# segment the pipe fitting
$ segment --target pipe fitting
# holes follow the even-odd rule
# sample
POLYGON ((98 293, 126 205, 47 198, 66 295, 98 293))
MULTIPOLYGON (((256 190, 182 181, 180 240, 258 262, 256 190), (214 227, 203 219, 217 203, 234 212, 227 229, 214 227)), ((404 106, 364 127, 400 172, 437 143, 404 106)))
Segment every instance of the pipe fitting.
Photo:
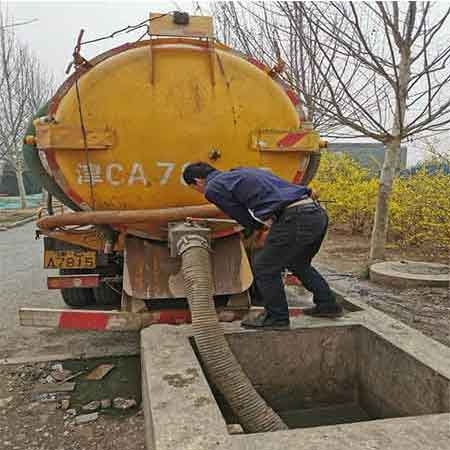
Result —
POLYGON ((196 223, 188 222, 173 222, 168 224, 168 241, 171 257, 176 257, 181 255, 189 249, 196 247, 205 249, 209 251, 212 231, 209 227, 204 227, 196 223))
POLYGON ((182 255, 187 250, 194 247, 203 248, 210 251, 210 243, 208 239, 203 236, 195 234, 188 234, 179 238, 176 244, 177 252, 178 256, 182 255))

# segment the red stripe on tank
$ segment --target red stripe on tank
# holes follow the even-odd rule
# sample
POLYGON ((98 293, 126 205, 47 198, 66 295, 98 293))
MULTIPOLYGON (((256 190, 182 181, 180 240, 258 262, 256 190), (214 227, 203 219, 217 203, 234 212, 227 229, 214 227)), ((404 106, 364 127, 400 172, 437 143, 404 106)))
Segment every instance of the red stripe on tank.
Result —
POLYGON ((299 141, 305 136, 309 133, 302 132, 298 133, 289 133, 287 134, 276 143, 280 147, 289 147, 293 145, 299 141))
POLYGON ((250 56, 247 56, 247 61, 254 65, 260 69, 264 71, 268 70, 267 69, 267 67, 261 62, 254 58, 250 56))
POLYGON ((287 88, 285 91, 287 95, 290 99, 292 103, 296 106, 300 103, 300 99, 299 98, 292 89, 287 88))
POLYGON ((292 183, 296 184, 300 184, 304 176, 304 171, 297 170, 297 171, 292 181, 292 183))

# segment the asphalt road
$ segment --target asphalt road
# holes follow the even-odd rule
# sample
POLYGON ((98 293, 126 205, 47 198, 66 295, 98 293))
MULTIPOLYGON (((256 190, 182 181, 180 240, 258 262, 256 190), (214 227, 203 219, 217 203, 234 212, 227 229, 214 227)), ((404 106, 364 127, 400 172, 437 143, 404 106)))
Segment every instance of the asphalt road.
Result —
MULTIPOLYGON (((21 307, 65 308, 59 292, 48 290, 46 286, 46 277, 55 271, 42 269, 43 251, 43 241, 34 239, 35 226, 33 222, 17 228, 0 232, 0 363, 55 359, 61 359, 71 356, 75 357, 84 356, 89 357, 115 355, 137 354, 139 350, 139 332, 93 332, 23 327, 19 325, 18 311, 21 307)), ((302 306, 310 304, 310 295, 306 295, 295 288, 289 288, 287 292, 291 306, 302 306)), ((331 274, 333 284, 345 291, 349 290, 348 280, 335 280, 331 274)), ((331 272, 324 267, 319 269, 328 276, 331 272)))
POLYGON ((139 347, 139 334, 135 332, 93 332, 20 327, 17 310, 21 307, 65 308, 65 306, 58 291, 48 291, 46 285, 46 276, 53 272, 42 268, 43 241, 34 239, 35 223, 29 223, 20 227, 5 231, 0 231, 0 362, 10 362, 17 360, 61 359, 64 355, 79 355, 91 356, 137 354, 139 347))

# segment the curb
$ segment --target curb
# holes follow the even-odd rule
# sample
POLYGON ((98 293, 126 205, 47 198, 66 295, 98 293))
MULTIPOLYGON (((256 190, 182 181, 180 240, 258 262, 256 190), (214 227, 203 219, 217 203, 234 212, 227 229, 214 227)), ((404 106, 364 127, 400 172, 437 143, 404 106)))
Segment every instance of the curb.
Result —
POLYGON ((138 356, 140 353, 140 349, 138 350, 125 353, 118 352, 117 355, 114 351, 108 352, 102 352, 102 353, 94 351, 84 352, 73 352, 57 354, 50 354, 39 356, 32 356, 10 357, 0 358, 0 367, 4 366, 22 364, 55 361, 62 361, 74 359, 87 359, 107 357, 134 356, 138 356))
POLYGON ((7 231, 7 230, 15 228, 33 221, 37 219, 37 215, 33 215, 33 216, 28 217, 19 221, 10 224, 4 225, 0 225, 0 232, 3 231, 7 231))

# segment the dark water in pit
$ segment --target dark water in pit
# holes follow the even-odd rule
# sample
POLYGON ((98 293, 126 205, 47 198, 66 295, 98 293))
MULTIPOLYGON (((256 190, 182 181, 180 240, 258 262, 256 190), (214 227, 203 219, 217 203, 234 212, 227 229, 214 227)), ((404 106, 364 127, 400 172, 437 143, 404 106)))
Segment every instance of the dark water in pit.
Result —
MULTIPOLYGON (((298 409, 277 409, 276 412, 290 429, 315 427, 320 426, 344 424, 365 421, 374 420, 377 418, 371 416, 356 402, 343 403, 322 405, 304 408, 300 404, 298 409)), ((213 394, 227 424, 240 423, 219 391, 215 387, 211 386, 213 394)))
POLYGON ((291 410, 278 412, 280 416, 289 428, 302 428, 349 423, 371 420, 373 420, 362 407, 356 403, 346 403, 305 409, 291 410))

